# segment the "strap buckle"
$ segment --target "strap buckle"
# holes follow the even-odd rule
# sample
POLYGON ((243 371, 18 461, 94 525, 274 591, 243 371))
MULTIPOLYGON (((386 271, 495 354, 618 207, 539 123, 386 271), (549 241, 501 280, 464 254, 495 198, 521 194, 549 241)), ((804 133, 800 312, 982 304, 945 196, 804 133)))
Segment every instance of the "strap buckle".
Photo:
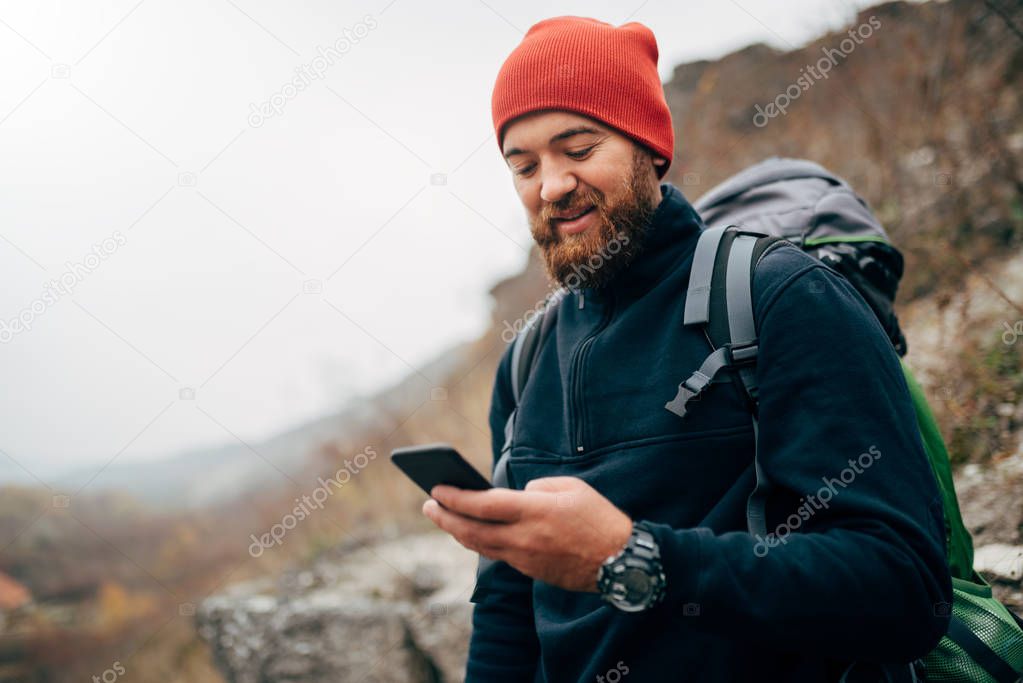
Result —
POLYGON ((706 358, 702 365, 679 385, 676 396, 663 407, 680 417, 685 417, 689 400, 699 400, 700 395, 714 380, 719 371, 726 369, 744 368, 755 363, 758 351, 758 343, 756 339, 747 342, 726 344, 716 350, 706 358))
POLYGON ((755 362, 758 352, 758 340, 756 339, 747 342, 726 344, 725 346, 729 351, 730 361, 728 366, 746 365, 755 362))

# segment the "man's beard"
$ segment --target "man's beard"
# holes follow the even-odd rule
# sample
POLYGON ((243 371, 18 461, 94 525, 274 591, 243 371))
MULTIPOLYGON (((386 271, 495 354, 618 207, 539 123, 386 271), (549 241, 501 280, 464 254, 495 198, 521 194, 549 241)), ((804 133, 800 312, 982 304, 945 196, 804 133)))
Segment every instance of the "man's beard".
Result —
POLYGON ((642 249, 646 231, 661 197, 655 194, 647 175, 649 158, 638 146, 633 156, 632 166, 617 196, 609 198, 602 192, 593 188, 580 188, 555 203, 544 206, 534 221, 530 221, 531 232, 543 255, 548 275, 553 281, 572 290, 604 287, 631 263, 642 249), (596 223, 580 234, 562 235, 552 221, 552 215, 576 213, 591 205, 596 223))

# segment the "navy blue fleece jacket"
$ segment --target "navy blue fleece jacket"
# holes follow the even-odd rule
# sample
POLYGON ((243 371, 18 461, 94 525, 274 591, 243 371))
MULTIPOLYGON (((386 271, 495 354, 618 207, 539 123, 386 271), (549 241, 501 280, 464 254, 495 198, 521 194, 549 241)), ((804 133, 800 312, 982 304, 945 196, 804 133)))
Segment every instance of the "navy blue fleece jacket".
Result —
MULTIPOLYGON (((474 606, 467 683, 643 681, 829 681, 854 660, 909 662, 935 646, 949 623, 941 604, 952 601, 940 498, 915 425, 915 416, 896 352, 865 302, 846 280, 798 248, 787 244, 766 254, 756 272, 752 289, 760 344, 757 378, 760 389, 759 458, 773 486, 768 502, 768 527, 777 540, 770 546, 746 532, 745 504, 754 482, 752 421, 733 382, 712 385, 683 419, 663 408, 712 348, 701 331, 681 325, 693 252, 703 223, 675 185, 665 182, 643 253, 605 288, 581 290, 562 299, 557 324, 541 350, 520 404, 508 469, 513 487, 522 488, 533 478, 564 475, 582 478, 634 519, 652 523, 667 578, 666 599, 651 610, 624 614, 592 593, 567 591, 530 578, 501 562, 490 576, 489 593, 474 606)), ((495 463, 512 403, 509 351, 499 363, 490 412, 495 463)))

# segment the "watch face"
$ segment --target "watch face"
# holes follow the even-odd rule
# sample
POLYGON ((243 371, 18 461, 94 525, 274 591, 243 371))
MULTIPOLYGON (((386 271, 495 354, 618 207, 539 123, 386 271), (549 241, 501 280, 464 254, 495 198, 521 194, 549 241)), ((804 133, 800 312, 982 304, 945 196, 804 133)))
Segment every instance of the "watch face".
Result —
POLYGON ((643 603, 648 597, 652 590, 652 585, 651 576, 646 572, 637 568, 628 568, 619 579, 624 587, 625 591, 624 600, 630 603, 643 603))
POLYGON ((665 578, 660 563, 656 545, 648 534, 634 536, 619 555, 609 557, 598 571, 598 587, 603 599, 624 612, 639 612, 649 608, 663 600, 664 596, 665 578))

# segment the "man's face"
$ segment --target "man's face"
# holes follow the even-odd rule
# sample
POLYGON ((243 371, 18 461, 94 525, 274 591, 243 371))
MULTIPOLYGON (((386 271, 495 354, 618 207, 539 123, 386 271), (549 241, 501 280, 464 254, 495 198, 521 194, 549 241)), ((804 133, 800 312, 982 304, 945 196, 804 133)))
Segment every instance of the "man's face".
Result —
POLYGON ((507 127, 503 142, 504 155, 513 175, 515 188, 526 210, 532 234, 544 257, 549 276, 558 283, 572 289, 602 286, 629 264, 641 248, 643 232, 661 199, 659 185, 650 153, 614 129, 584 116, 567 112, 551 111, 531 114, 516 119, 507 127))

